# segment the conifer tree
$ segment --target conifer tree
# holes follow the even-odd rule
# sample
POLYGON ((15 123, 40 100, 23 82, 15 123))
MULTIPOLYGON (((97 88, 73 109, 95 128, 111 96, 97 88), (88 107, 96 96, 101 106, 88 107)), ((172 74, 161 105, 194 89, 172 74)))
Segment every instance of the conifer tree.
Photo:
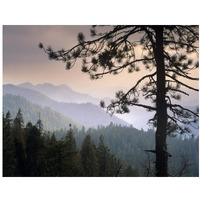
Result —
POLYGON ((77 151, 76 142, 74 137, 73 132, 71 128, 71 123, 70 125, 70 129, 67 133, 66 138, 65 136, 67 151, 70 152, 75 153, 77 151))
MULTIPOLYGON (((41 162, 44 163, 45 159, 43 156, 44 156, 44 149, 43 151, 44 146, 43 141, 41 137, 41 133, 39 129, 35 126, 33 126, 28 134, 27 139, 27 145, 26 152, 27 156, 26 169, 26 176, 40 176, 43 174, 44 170, 42 170, 41 166, 41 162)), ((45 168, 44 164, 42 167, 45 168)))
POLYGON ((97 154, 99 166, 99 175, 100 177, 104 177, 109 176, 109 163, 110 159, 109 161, 110 156, 108 147, 105 146, 104 141, 104 137, 101 135, 99 138, 99 144, 97 150, 97 154))
POLYGON ((41 133, 43 130, 43 124, 40 116, 40 112, 39 114, 39 119, 37 121, 36 125, 40 131, 41 133))
POLYGON ((64 176, 78 176, 81 174, 80 167, 81 169, 80 157, 78 156, 78 152, 75 139, 73 133, 72 129, 71 128, 71 123, 70 125, 70 129, 67 133, 66 138, 65 136, 66 148, 66 175, 64 176))
POLYGON ((14 120, 14 127, 13 125, 14 131, 13 129, 14 135, 14 141, 16 153, 17 163, 18 167, 17 168, 18 173, 17 171, 18 176, 25 176, 26 172, 26 152, 26 146, 25 135, 23 127, 24 127, 24 122, 23 115, 20 108, 19 109, 16 116, 14 120))
POLYGON ((55 133, 53 133, 50 139, 50 144, 55 144, 57 140, 56 141, 55 133))
POLYGON ((25 145, 24 130, 23 131, 24 124, 24 120, 23 115, 20 108, 19 109, 16 116, 14 120, 14 126, 15 132, 14 134, 16 139, 20 141, 22 145, 23 149, 25 149, 25 145))
POLYGON ((19 108, 15 119, 14 120, 14 124, 17 128, 22 129, 24 125, 24 122, 23 115, 20 108, 19 108))
POLYGON ((83 170, 83 176, 91 177, 95 177, 98 176, 98 165, 97 161, 96 150, 95 146, 92 141, 90 135, 87 135, 84 140, 82 144, 81 153, 82 164, 83 170))
POLYGON ((191 110, 175 102, 174 100, 180 100, 181 95, 190 95, 183 89, 186 88, 195 91, 199 90, 192 86, 191 81, 199 81, 198 77, 191 76, 191 71, 199 68, 198 53, 198 49, 199 33, 198 26, 192 25, 193 26, 161 25, 157 26, 153 25, 117 25, 115 26, 101 27, 93 26, 91 30, 91 36, 95 38, 87 42, 83 33, 78 33, 78 44, 67 50, 63 49, 55 51, 51 48, 45 48, 40 42, 39 47, 47 53, 50 59, 66 62, 66 69, 71 69, 80 57, 82 60, 82 71, 89 74, 92 79, 98 79, 111 74, 116 75, 127 69, 128 73, 138 72, 141 68, 146 70, 146 75, 138 79, 135 84, 126 92, 120 91, 116 93, 116 99, 111 102, 107 107, 102 100, 101 106, 106 108, 110 114, 117 113, 125 113, 129 112, 129 106, 135 106, 144 108, 150 111, 154 112, 154 117, 148 121, 156 127, 155 148, 151 152, 156 154, 156 176, 168 176, 168 158, 170 155, 167 151, 166 137, 173 132, 181 133, 190 132, 187 125, 196 123, 199 116, 198 111, 191 110), (142 94, 143 98, 152 100, 152 105, 140 103, 139 94, 142 94), (142 50, 142 54, 138 55, 136 54, 142 50), (188 79, 190 83, 185 83, 188 79))
POLYGON ((3 115, 3 176, 9 177, 17 175, 16 174, 17 164, 17 160, 15 156, 15 150, 14 139, 12 135, 12 121, 10 112, 8 111, 5 118, 3 115))
POLYGON ((52 176, 53 177, 58 176, 58 170, 57 153, 57 142, 54 132, 51 137, 48 141, 47 146, 47 162, 48 168, 47 172, 48 176, 52 176))

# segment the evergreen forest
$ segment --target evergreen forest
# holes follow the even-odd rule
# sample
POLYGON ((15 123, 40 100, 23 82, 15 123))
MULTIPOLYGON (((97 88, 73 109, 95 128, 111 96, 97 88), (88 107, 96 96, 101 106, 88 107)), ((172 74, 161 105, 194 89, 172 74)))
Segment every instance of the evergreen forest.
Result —
MULTIPOLYGON (((6 177, 133 177, 140 176, 144 177, 151 176, 155 176, 155 156, 151 151, 154 145, 154 130, 145 131, 136 129, 131 126, 126 126, 116 125, 112 123, 108 126, 99 126, 96 128, 91 128, 87 129, 83 126, 80 130, 74 125, 69 124, 67 129, 62 129, 55 131, 50 131, 44 130, 42 120, 39 118, 35 124, 28 122, 25 126, 23 112, 19 109, 14 120, 9 110, 3 117, 3 176, 6 177)), ((199 164, 199 137, 194 137, 172 136, 167 139, 170 156, 169 163, 169 176, 199 176, 199 172, 198 168, 199 164)))
POLYGON ((79 150, 77 147, 76 142, 70 123, 69 129, 61 139, 57 139, 54 132, 50 136, 49 132, 45 133, 43 130, 42 120, 40 118, 34 126, 30 121, 24 127, 24 121, 21 109, 19 109, 15 119, 12 119, 9 110, 3 118, 3 176, 6 177, 76 177, 104 177, 127 176, 133 176, 137 175, 131 165, 127 165, 126 170, 121 173, 122 161, 111 154, 109 148, 104 143, 104 139, 102 135, 99 138, 97 147, 89 134, 85 135, 79 150))

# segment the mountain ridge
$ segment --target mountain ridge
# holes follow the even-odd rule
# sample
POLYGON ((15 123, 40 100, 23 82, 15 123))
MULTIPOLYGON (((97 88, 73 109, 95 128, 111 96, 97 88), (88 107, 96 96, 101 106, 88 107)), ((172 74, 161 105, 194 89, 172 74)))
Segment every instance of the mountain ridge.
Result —
POLYGON ((112 117, 108 115, 105 111, 98 106, 91 103, 84 103, 80 104, 74 103, 63 103, 53 100, 41 93, 30 89, 18 87, 14 85, 10 84, 6 85, 3 85, 3 95, 8 94, 19 95, 25 98, 32 103, 35 103, 40 105, 44 107, 44 106, 49 107, 53 110, 61 113, 85 126, 90 127, 96 127, 99 125, 108 125, 111 121, 115 124, 120 124, 124 126, 129 126, 130 124, 114 116, 112 117))
MULTIPOLYGON (((65 84, 58 85, 54 85, 50 83, 48 83, 38 84, 34 85, 29 82, 26 82, 21 84, 15 85, 22 88, 24 88, 31 89, 39 92, 54 100, 59 102, 72 103, 88 103, 88 102, 92 103, 98 106, 101 100, 101 99, 93 97, 90 95, 78 92, 75 91, 65 84)), ((108 101, 108 98, 105 98, 106 101, 108 101)))
MULTIPOLYGON (((90 95, 82 96, 80 95, 85 95, 74 91, 67 85, 66 84, 58 85, 57 86, 50 83, 45 83, 33 85, 33 84, 29 82, 26 82, 15 86, 19 88, 27 89, 30 88, 33 91, 39 93, 35 93, 34 97, 32 97, 31 101, 35 100, 35 96, 37 98, 41 98, 41 95, 45 95, 46 99, 42 103, 43 106, 45 101, 49 102, 47 104, 51 106, 51 103, 48 98, 55 100, 56 99, 60 100, 59 103, 75 103, 80 102, 77 104, 83 104, 83 103, 87 104, 89 102, 91 103, 99 106, 99 104, 100 100, 105 100, 107 106, 110 103, 111 99, 109 98, 99 99, 91 96, 90 95)), ((115 115, 116 117, 128 123, 128 124, 132 124, 135 128, 140 129, 147 130, 152 127, 147 124, 148 120, 152 118, 154 114, 154 113, 149 112, 145 111, 145 109, 137 107, 130 107, 130 113, 122 114, 124 115, 116 114, 115 115)), ((194 95, 196 94, 190 93, 191 97, 183 98, 181 102, 182 105, 186 107, 188 107, 188 105, 197 105, 197 102, 198 96, 194 95)), ((29 93, 28 89, 26 91, 25 93, 29 93)), ((15 85, 10 84, 10 87, 15 85)), ((62 109, 59 109, 59 113, 60 111, 62 109)), ((180 102, 176 102, 179 104, 180 102)))
POLYGON ((81 124, 58 112, 54 111, 48 107, 43 107, 38 104, 32 103, 23 97, 15 95, 9 94, 7 94, 3 96, 3 111, 5 115, 9 110, 13 119, 15 117, 17 113, 19 108, 20 108, 24 117, 24 125, 25 125, 29 122, 31 122, 36 123, 39 118, 39 114, 41 115, 41 119, 44 127, 44 130, 49 131, 56 131, 56 130, 68 128, 69 124, 71 124, 75 126, 79 129, 81 129, 83 125, 81 125, 81 124))

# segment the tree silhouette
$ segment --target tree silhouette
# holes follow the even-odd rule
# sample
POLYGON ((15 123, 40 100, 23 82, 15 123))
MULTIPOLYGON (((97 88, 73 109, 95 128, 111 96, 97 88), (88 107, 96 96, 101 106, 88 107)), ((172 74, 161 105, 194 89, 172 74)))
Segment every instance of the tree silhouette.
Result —
POLYGON ((41 133, 43 130, 43 124, 41 118, 40 114, 41 115, 39 112, 39 118, 36 123, 36 125, 40 131, 41 133))
POLYGON ((4 177, 15 176, 17 167, 17 160, 15 156, 16 153, 15 148, 14 139, 12 133, 12 121, 10 111, 8 111, 5 118, 3 114, 3 175, 4 177))
POLYGON ((98 163, 96 153, 96 148, 92 140, 90 135, 87 135, 83 141, 82 144, 81 151, 80 151, 82 163, 83 170, 84 176, 90 177, 94 177, 98 176, 98 163))
POLYGON ((151 25, 136 26, 132 25, 119 25, 115 26, 92 26, 91 31, 91 37, 95 38, 87 42, 83 33, 78 33, 78 44, 68 50, 62 49, 58 51, 54 51, 51 47, 45 48, 41 42, 38 46, 47 53, 50 59, 66 62, 66 69, 72 69, 78 58, 82 58, 82 71, 89 74, 92 79, 99 79, 106 75, 112 74, 115 75, 121 73, 124 69, 128 69, 128 73, 139 72, 141 68, 146 69, 146 75, 137 80, 136 84, 126 92, 120 91, 116 93, 116 99, 112 101, 107 107, 102 100, 101 106, 107 109, 110 114, 117 113, 125 113, 129 112, 129 106, 135 106, 142 107, 150 111, 155 112, 154 117, 148 121, 157 128, 155 139, 156 141, 155 150, 150 151, 156 154, 156 176, 168 176, 168 159, 169 155, 167 151, 166 137, 174 132, 179 133, 184 133, 189 132, 188 125, 196 122, 198 118, 198 110, 194 111, 177 104, 175 100, 180 100, 181 95, 190 95, 183 89, 186 88, 195 91, 199 90, 184 81, 197 81, 200 79, 191 76, 191 71, 199 68, 198 55, 198 41, 199 39, 198 26, 185 26, 169 25, 165 26, 161 25, 157 26, 151 25), (139 94, 142 94, 143 98, 152 100, 152 105, 139 103, 139 94), (137 52, 142 50, 141 56, 137 52))

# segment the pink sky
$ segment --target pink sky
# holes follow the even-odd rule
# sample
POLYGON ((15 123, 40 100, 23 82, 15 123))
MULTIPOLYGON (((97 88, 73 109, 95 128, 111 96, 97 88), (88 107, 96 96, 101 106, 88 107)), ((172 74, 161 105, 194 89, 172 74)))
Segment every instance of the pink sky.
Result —
POLYGON ((89 93, 94 96, 100 97, 109 96, 113 97, 117 89, 127 89, 134 83, 133 76, 126 73, 121 74, 118 76, 109 76, 105 77, 101 80, 95 81, 91 81, 88 75, 81 72, 80 61, 69 71, 65 70, 65 63, 48 60, 48 56, 42 51, 38 47, 39 42, 41 42, 45 45, 50 46, 54 49, 66 48, 66 49, 71 47, 77 43, 77 34, 82 31, 86 36, 88 38, 90 26, 4 26, 3 29, 3 83, 5 84, 10 83, 17 84, 25 82, 30 82, 34 84, 48 82, 57 85, 66 84, 73 89, 79 92, 85 93, 89 93))
MULTIPOLYGON (((116 91, 122 89, 126 91, 135 84, 136 80, 144 75, 144 71, 138 73, 128 74, 126 69, 125 71, 117 76, 109 75, 99 80, 91 81, 88 75, 81 72, 81 61, 77 62, 73 69, 66 71, 64 63, 49 60, 47 55, 37 47, 40 41, 46 46, 51 46, 54 50, 58 50, 62 48, 68 49, 77 43, 77 34, 82 31, 89 40, 89 32, 90 26, 22 26, 3 26, 3 83, 5 84, 9 83, 18 84, 25 82, 31 82, 32 84, 45 83, 51 83, 55 85, 65 84, 67 85, 76 91, 89 94, 96 97, 114 97, 116 91)), ((192 83, 194 87, 198 87, 198 82, 192 83)))

